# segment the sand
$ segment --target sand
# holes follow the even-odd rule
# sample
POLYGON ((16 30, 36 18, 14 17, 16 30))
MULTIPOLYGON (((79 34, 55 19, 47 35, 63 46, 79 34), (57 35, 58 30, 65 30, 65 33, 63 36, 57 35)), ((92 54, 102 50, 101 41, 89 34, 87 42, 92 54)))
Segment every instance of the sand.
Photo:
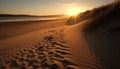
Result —
POLYGON ((119 59, 120 57, 119 55, 120 51, 119 53, 120 49, 119 51, 120 47, 120 20, 118 19, 113 20, 113 18, 111 21, 104 25, 101 25, 103 26, 96 29, 92 31, 95 31, 92 33, 85 32, 85 36, 87 40, 88 39, 89 46, 90 46, 96 55, 96 57, 100 60, 100 64, 103 65, 101 66, 107 69, 119 69, 120 67, 120 63, 119 65, 120 61, 119 59))
POLYGON ((41 21, 28 21, 14 22, 0 23, 0 69, 100 69, 100 65, 95 55, 91 49, 90 49, 82 32, 80 29, 80 25, 66 25, 67 19, 61 19, 63 20, 59 20, 41 21))

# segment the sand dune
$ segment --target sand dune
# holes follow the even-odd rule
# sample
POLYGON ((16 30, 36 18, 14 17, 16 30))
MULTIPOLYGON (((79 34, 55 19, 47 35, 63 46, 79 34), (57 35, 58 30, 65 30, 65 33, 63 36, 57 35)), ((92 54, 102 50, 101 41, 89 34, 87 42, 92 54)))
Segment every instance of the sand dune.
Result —
MULTIPOLYGON (((99 67, 96 58, 93 53, 90 53, 88 46, 81 45, 75 46, 77 45, 71 44, 72 40, 70 38, 74 38, 73 37, 77 35, 71 34, 69 33, 75 31, 77 34, 78 30, 72 30, 71 26, 66 25, 67 20, 65 19, 63 20, 44 21, 22 22, 21 21, 19 26, 19 21, 7 26, 2 23, 1 22, 2 29, 1 33, 3 32, 9 36, 10 37, 6 36, 5 37, 0 39, 0 69, 91 69, 89 68, 98 69, 99 67), (10 30, 12 31, 7 31, 10 29, 8 28, 14 28, 10 30), (65 36, 69 36, 71 37, 69 38, 65 38, 67 37, 65 36), (69 39, 71 40, 69 42, 69 39), (14 32, 17 31, 19 32, 14 32), (82 53, 85 52, 87 53, 82 53), (5 26, 7 27, 4 27, 5 26), (69 31, 71 32, 68 32, 69 31), (21 32, 23 33, 20 33, 21 32), (83 49, 85 50, 82 50, 83 49)), ((73 40, 73 41, 78 42, 78 43, 83 44, 83 42, 81 42, 83 40, 83 39, 75 37, 73 40), (79 42, 78 41, 78 39, 82 40, 79 42)), ((77 27, 73 25, 73 27, 79 28, 77 27)), ((83 37, 81 33, 81 37, 83 37)))
POLYGON ((107 5, 105 6, 100 7, 100 8, 92 10, 95 11, 92 13, 99 13, 98 15, 96 14, 97 18, 94 19, 89 22, 85 22, 87 23, 83 26, 85 27, 84 30, 85 34, 83 35, 86 35, 86 39, 88 39, 88 43, 89 45, 93 50, 96 55, 100 61, 100 64, 104 67, 102 68, 111 69, 119 69, 120 67, 120 63, 119 65, 120 61, 119 58, 120 58, 119 54, 120 50, 119 51, 120 41, 119 43, 120 39, 120 19, 119 21, 120 17, 120 6, 119 8, 120 4, 120 1, 119 0, 115 2, 107 5))
POLYGON ((0 69, 118 69, 120 64, 115 62, 119 62, 119 39, 120 41, 119 34, 120 27, 119 20, 119 9, 120 2, 116 2, 105 6, 92 10, 84 13, 80 16, 77 19, 77 21, 73 21, 72 16, 68 21, 68 18, 64 19, 54 20, 32 21, 11 22, 1 23, 0 24, 0 69), (80 18, 83 17, 82 19, 80 18))

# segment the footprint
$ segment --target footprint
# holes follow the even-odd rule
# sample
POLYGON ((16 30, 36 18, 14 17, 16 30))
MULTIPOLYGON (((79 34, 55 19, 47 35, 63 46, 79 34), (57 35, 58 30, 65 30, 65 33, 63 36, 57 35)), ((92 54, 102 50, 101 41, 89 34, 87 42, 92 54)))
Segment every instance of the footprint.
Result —
POLYGON ((55 55, 55 57, 60 58, 64 58, 64 56, 60 55, 62 54, 57 53, 53 55, 55 55))
POLYGON ((0 66, 0 69, 5 69, 7 67, 5 66, 0 66))
POLYGON ((64 50, 56 50, 56 52, 64 55, 68 55, 72 53, 69 52, 64 50))
MULTIPOLYGON (((52 67, 56 67, 58 69, 65 69, 63 63, 62 63, 59 61, 54 60, 53 62, 54 64, 53 63, 52 67)), ((52 68, 51 67, 51 69, 52 69, 52 68)))
POLYGON ((58 65, 56 64, 52 64, 50 67, 50 69, 59 69, 58 65))
POLYGON ((32 66, 34 62, 34 60, 29 60, 28 62, 28 66, 32 66))
POLYGON ((36 69, 46 69, 44 68, 49 69, 73 69, 71 68, 75 69, 75 65, 76 66, 78 65, 73 62, 72 62, 70 58, 66 58, 69 56, 67 55, 71 55, 70 48, 69 46, 65 45, 66 44, 62 42, 63 35, 58 33, 60 31, 52 31, 54 32, 50 32, 50 34, 46 34, 48 35, 43 38, 43 41, 39 41, 38 43, 32 44, 34 43, 29 44, 25 44, 25 46, 23 47, 16 48, 12 49, 14 48, 0 50, 0 61, 1 59, 1 58, 8 57, 8 55, 10 60, 8 60, 6 61, 6 59, 1 61, 0 64, 0 69, 4 69, 6 68, 6 64, 2 65, 4 64, 1 62, 6 62, 8 61, 7 65, 8 64, 10 64, 11 69, 12 68, 23 69, 29 69, 27 68, 36 69))
POLYGON ((17 68, 19 66, 17 62, 15 61, 17 60, 11 60, 10 65, 11 68, 15 68, 13 67, 17 68))
POLYGON ((22 63, 19 67, 19 69, 26 69, 25 65, 23 64, 22 63))
POLYGON ((78 65, 74 63, 72 59, 68 58, 64 58, 60 61, 65 65, 63 66, 70 65, 76 65, 76 66, 78 65))

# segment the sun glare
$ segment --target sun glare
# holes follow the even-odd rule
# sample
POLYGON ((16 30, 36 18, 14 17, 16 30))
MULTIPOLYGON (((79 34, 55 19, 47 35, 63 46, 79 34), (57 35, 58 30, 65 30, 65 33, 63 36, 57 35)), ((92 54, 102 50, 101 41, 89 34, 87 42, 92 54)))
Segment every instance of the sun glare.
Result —
POLYGON ((77 8, 72 8, 68 10, 67 15, 70 16, 75 16, 80 13, 80 10, 77 8))

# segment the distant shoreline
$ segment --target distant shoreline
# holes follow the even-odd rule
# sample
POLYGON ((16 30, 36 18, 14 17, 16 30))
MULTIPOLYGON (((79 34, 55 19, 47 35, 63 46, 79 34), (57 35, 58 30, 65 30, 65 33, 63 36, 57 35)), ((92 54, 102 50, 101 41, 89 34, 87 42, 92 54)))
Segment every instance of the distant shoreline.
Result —
POLYGON ((45 20, 31 20, 19 21, 12 21, 4 22, 0 22, 0 24, 5 23, 12 23, 21 22, 19 23, 24 22, 43 22, 50 21, 63 20, 65 18, 61 19, 57 19, 45 20))
POLYGON ((0 14, 0 17, 62 17, 66 15, 33 15, 21 14, 0 14))
POLYGON ((3 22, 14 22, 18 21, 16 22, 21 21, 32 21, 45 20, 50 20, 63 19, 67 17, 62 16, 64 17, 45 17, 47 16, 41 17, 33 17, 29 16, 31 17, 23 16, 5 16, 1 17, 0 15, 0 23, 3 22))

